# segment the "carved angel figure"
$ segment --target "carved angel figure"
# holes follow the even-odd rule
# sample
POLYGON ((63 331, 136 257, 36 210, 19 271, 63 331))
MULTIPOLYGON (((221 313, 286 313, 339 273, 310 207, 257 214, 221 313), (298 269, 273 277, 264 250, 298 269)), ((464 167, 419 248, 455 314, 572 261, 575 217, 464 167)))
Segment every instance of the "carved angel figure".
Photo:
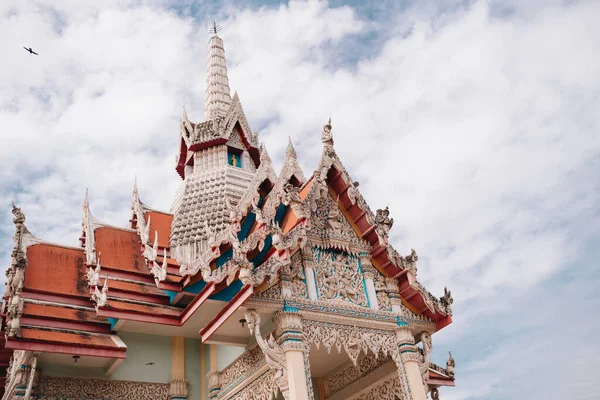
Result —
POLYGON ((375 221, 378 227, 386 234, 387 234, 393 225, 393 221, 394 222, 393 218, 389 218, 389 207, 388 209, 387 205, 385 209, 378 209, 376 212, 375 221))
POLYGON ((355 278, 357 271, 353 271, 348 265, 341 254, 336 254, 331 264, 332 268, 324 272, 325 282, 326 287, 325 292, 326 297, 330 299, 340 298, 345 300, 349 300, 355 302, 359 302, 359 294, 354 284, 355 278))
POLYGON ((327 220, 327 224, 330 229, 335 232, 341 232, 343 225, 342 219, 343 217, 337 207, 333 207, 330 212, 327 220))
POLYGON ((325 144, 333 145, 333 137, 331 133, 332 128, 331 121, 331 117, 328 121, 328 123, 324 125, 322 135, 322 142, 325 144))
POLYGON ((449 352, 449 358, 447 361, 446 366, 446 370, 448 374, 448 376, 453 377, 454 377, 455 373, 455 362, 452 356, 451 352, 449 352))

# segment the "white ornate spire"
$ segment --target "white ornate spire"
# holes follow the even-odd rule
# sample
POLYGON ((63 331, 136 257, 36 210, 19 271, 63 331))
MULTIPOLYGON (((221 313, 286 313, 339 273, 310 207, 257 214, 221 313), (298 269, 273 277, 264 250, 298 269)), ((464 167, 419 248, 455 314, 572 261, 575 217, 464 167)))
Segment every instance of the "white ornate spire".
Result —
POLYGON ((217 34, 219 28, 216 24, 211 28, 212 36, 209 42, 208 57, 207 56, 208 72, 206 86, 204 121, 208 121, 220 116, 224 116, 230 106, 231 102, 230 92, 223 41, 217 34))

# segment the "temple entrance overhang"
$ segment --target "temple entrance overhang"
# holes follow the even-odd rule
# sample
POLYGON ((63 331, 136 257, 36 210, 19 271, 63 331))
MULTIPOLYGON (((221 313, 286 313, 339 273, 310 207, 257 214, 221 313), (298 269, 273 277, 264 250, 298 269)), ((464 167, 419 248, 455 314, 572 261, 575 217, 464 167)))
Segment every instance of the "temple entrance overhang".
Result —
POLYGON ((286 300, 280 301, 268 301, 252 298, 244 305, 247 309, 245 316, 252 337, 247 351, 223 370, 209 372, 209 388, 212 399, 372 399, 425 399, 428 391, 435 395, 439 386, 452 385, 451 372, 430 363, 431 333, 435 331, 435 323, 431 321, 408 321, 398 314, 383 312, 373 312, 364 308, 315 302, 286 300), (414 345, 423 340, 423 349, 414 345), (265 320, 265 316, 272 315, 272 320, 265 320))

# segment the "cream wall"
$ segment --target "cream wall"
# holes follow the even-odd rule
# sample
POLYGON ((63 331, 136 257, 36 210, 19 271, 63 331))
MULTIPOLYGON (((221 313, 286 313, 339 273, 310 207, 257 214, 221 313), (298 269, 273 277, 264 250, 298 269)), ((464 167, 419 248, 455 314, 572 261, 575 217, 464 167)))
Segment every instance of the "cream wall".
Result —
POLYGON ((190 339, 185 339, 185 375, 190 384, 190 390, 188 399, 193 400, 203 400, 201 395, 203 391, 206 393, 207 388, 202 388, 201 369, 202 360, 201 359, 201 344, 200 340, 190 339))
POLYGON ((232 346, 217 345, 216 355, 217 357, 217 367, 220 371, 229 365, 229 364, 245 352, 245 348, 232 346))
MULTIPOLYGON (((106 377, 104 368, 93 368, 74 365, 62 365, 46 363, 41 363, 42 374, 48 376, 81 377, 117 380, 147 382, 168 383, 176 372, 173 367, 173 349, 176 348, 173 337, 149 335, 126 332, 119 332, 119 336, 128 347, 127 357, 111 377, 106 377), (145 365, 152 361, 153 365, 145 365)), ((202 345, 199 339, 186 339, 184 341, 184 355, 185 377, 190 382, 190 400, 203 400, 208 399, 208 385, 206 374, 213 368, 224 369, 245 351, 244 347, 213 345, 202 345)))
MULTIPOLYGON (((172 341, 171 337, 148 335, 126 332, 120 332, 119 336, 127 346, 127 357, 109 379, 145 382, 167 383, 171 380, 172 364, 172 341), (149 366, 145 364, 152 361, 156 364, 149 366)), ((40 366, 44 375, 51 376, 85 377, 106 379, 104 368, 91 368, 74 365, 42 364, 40 366)))

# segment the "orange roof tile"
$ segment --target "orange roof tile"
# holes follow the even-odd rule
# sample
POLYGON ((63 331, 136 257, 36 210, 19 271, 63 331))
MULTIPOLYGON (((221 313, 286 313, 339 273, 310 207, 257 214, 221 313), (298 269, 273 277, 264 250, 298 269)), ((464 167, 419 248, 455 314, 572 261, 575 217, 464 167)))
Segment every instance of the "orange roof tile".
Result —
POLYGON ((28 247, 26 255, 28 262, 25 274, 24 288, 58 294, 80 296, 89 298, 89 292, 87 282, 87 269, 84 263, 84 251, 47 244, 36 244, 28 247))
POLYGON ((313 177, 311 177, 301 190, 300 192, 300 196, 302 200, 306 200, 305 199, 309 191, 313 181, 313 177))
POLYGON ((101 266, 131 272, 136 272, 149 273, 141 252, 141 247, 140 240, 136 232, 124 230, 112 227, 101 227, 94 230, 95 237, 96 253, 100 255, 101 266))
POLYGON ((154 232, 157 231, 158 233, 158 246, 162 248, 169 248, 169 241, 172 219, 173 221, 173 215, 158 212, 150 211, 143 214, 147 223, 149 216, 150 218, 150 239, 153 243, 154 239, 154 232))

